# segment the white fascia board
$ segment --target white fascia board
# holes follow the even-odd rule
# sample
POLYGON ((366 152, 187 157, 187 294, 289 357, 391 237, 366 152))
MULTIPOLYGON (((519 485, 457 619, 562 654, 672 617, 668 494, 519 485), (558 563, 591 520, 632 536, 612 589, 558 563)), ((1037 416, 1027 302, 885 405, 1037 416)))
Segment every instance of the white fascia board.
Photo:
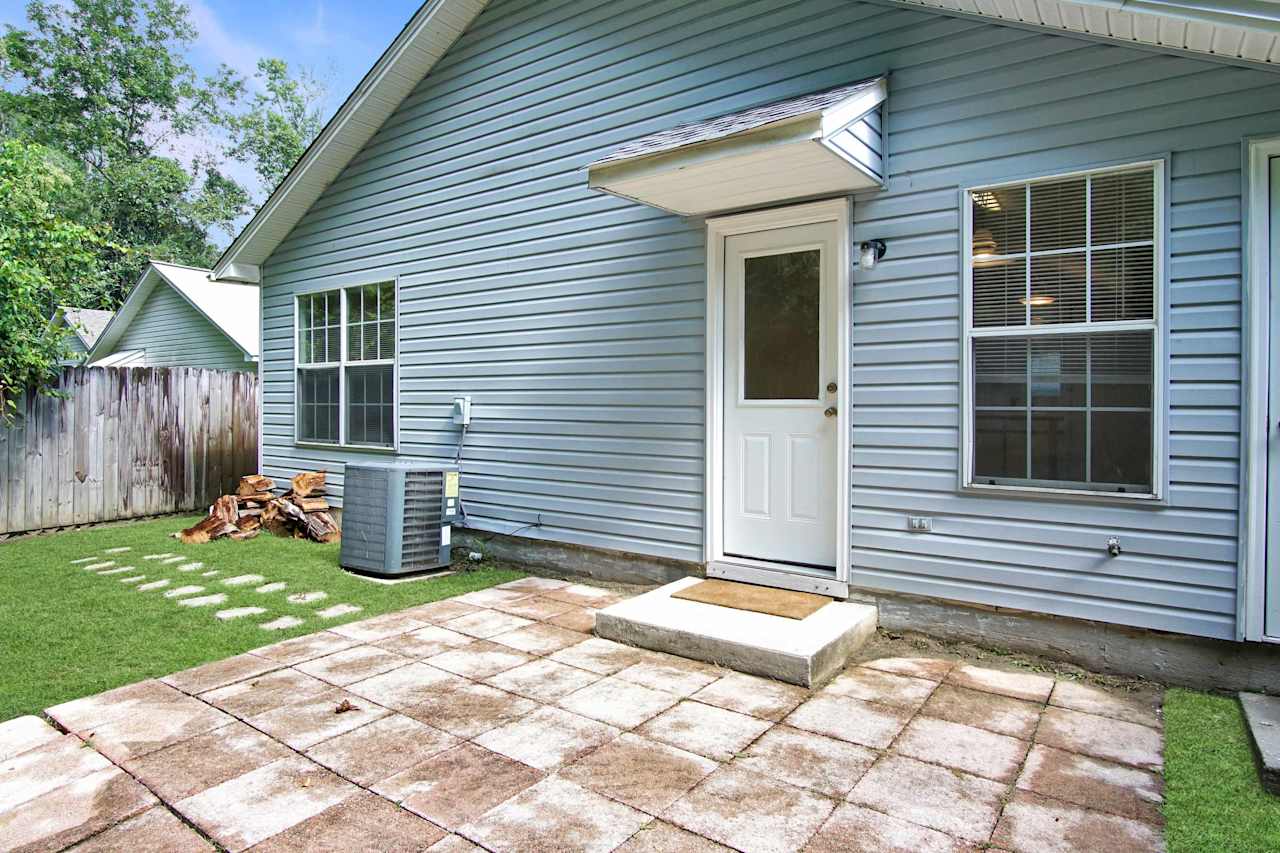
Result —
POLYGON ((105 354, 109 354, 124 331, 161 277, 154 266, 149 263, 120 307, 115 313, 94 344, 88 351, 86 359, 90 362, 103 358, 105 354))
POLYGON ((228 270, 235 264, 261 266, 326 189, 383 124, 403 100, 428 73, 487 4, 489 0, 427 0, 399 34, 274 191, 214 265, 213 276, 218 279, 228 278, 228 270))

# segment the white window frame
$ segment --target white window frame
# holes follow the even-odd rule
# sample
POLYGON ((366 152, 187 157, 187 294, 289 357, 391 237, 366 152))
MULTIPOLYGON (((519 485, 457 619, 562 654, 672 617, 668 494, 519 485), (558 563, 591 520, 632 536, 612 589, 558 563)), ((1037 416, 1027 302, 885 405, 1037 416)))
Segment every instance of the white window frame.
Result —
MULTIPOLYGON (((960 192, 961 230, 961 441, 959 488, 965 492, 1089 499, 1125 502, 1149 502, 1165 500, 1167 463, 1166 344, 1166 185, 1165 160, 1146 160, 965 187, 960 192), (1048 485, 976 482, 974 476, 974 389, 973 341, 980 338, 1127 331, 1151 331, 1153 343, 1151 492, 1141 493, 1058 487, 1048 485), (973 242, 972 199, 973 193, 1141 169, 1152 169, 1154 214, 1153 227, 1153 308, 1151 320, 1083 322, 1025 326, 973 327, 973 242)), ((1086 247, 1091 248, 1091 201, 1086 194, 1086 247)), ((1030 254, 1030 209, 1028 205, 1026 254, 1030 254)))
POLYGON ((293 294, 293 400, 294 444, 298 446, 324 448, 338 448, 371 452, 398 453, 400 448, 400 358, 399 340, 400 320, 400 276, 387 278, 381 277, 337 287, 320 287, 293 294), (392 445, 353 443, 347 440, 347 368, 354 366, 392 366, 392 445), (352 361, 347 358, 348 346, 348 291, 361 289, 368 286, 390 284, 393 289, 394 354, 392 359, 352 361), (338 442, 330 442, 302 438, 299 433, 299 370, 337 369, 339 395, 338 442), (339 297, 340 317, 339 360, 321 363, 300 364, 299 359, 300 304, 303 299, 327 293, 337 293, 339 297))

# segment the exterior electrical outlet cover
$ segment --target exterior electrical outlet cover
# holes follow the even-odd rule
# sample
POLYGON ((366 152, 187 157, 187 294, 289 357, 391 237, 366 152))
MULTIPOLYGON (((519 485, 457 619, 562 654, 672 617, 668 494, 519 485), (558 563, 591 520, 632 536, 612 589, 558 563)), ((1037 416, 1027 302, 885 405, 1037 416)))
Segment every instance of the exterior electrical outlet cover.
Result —
POLYGON ((343 532, 339 563, 345 568, 380 575, 398 575, 447 567, 451 560, 451 523, 458 513, 458 469, 455 465, 409 461, 370 461, 346 464, 343 503, 343 532))

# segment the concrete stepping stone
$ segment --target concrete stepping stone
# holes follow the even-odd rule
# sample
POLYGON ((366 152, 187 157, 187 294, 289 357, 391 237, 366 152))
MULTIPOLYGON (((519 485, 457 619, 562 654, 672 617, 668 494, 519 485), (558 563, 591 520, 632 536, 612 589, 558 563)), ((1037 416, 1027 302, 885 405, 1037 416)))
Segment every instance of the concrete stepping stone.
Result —
POLYGON ((177 571, 184 572, 190 572, 201 568, 205 565, 201 562, 197 561, 187 563, 177 566, 177 571))
POLYGON ((170 581, 165 579, 155 581, 140 585, 138 589, 142 591, 148 591, 162 588, 169 585, 170 581))
POLYGON ((342 603, 317 611, 317 615, 323 618, 331 619, 359 612, 364 608, 352 604, 342 603))
POLYGON ((136 571, 136 567, 130 566, 124 566, 110 569, 98 572, 99 576, 109 576, 127 572, 136 571))
POLYGON ((70 564, 75 565, 81 565, 87 563, 93 562, 99 559, 97 556, 91 556, 70 561, 70 564))
POLYGON ((252 606, 245 606, 218 611, 215 615, 220 620, 225 621, 240 618, 246 616, 256 615, 267 612, 265 608, 252 606))
POLYGON ((177 603, 183 606, 194 607, 200 607, 221 604, 227 600, 227 595, 222 593, 208 595, 181 599, 177 603))
POLYGON ((129 546, 123 546, 121 547, 116 547, 104 549, 102 553, 107 554, 118 554, 127 552, 133 549, 129 546))
POLYGON ((223 584, 229 586, 241 586, 260 583, 265 579, 263 576, 254 574, 246 574, 228 578, 222 581, 223 584))
POLYGON ((272 631, 289 629, 303 624, 303 619, 291 616, 283 616, 268 622, 262 623, 260 627, 266 630, 272 631))
POLYGON ((328 597, 326 592, 320 591, 312 591, 314 592, 297 593, 287 596, 287 602, 295 604, 307 604, 321 601, 328 597))
POLYGON ((213 577, 218 575, 220 571, 212 570, 201 573, 201 577, 213 577))
POLYGON ((272 582, 256 588, 256 592, 265 594, 283 590, 288 587, 286 582, 272 582))
POLYGON ((145 555, 142 559, 149 560, 158 560, 172 557, 175 555, 171 552, 166 552, 157 554, 145 555))
POLYGON ((137 583, 143 580, 147 577, 144 575, 137 575, 129 577, 120 579, 120 582, 128 584, 137 583))
POLYGON ((167 598, 176 598, 191 595, 205 591, 205 587, 193 585, 188 585, 175 588, 167 591, 162 594, 167 598))
POLYGON ((188 558, 179 555, 175 555, 161 560, 160 562, 164 564, 173 564, 182 562, 188 558))
POLYGON ((104 562, 100 562, 89 564, 84 566, 84 571, 97 571, 115 566, 117 565, 115 561, 106 561, 104 562))

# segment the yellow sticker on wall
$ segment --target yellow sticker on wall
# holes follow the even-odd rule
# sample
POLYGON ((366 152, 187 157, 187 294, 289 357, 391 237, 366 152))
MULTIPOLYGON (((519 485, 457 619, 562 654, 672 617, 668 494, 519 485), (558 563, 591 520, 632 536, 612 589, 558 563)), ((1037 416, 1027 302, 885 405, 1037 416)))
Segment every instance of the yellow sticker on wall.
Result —
POLYGON ((457 497, 459 493, 459 472, 445 472, 444 492, 446 497, 457 497))

